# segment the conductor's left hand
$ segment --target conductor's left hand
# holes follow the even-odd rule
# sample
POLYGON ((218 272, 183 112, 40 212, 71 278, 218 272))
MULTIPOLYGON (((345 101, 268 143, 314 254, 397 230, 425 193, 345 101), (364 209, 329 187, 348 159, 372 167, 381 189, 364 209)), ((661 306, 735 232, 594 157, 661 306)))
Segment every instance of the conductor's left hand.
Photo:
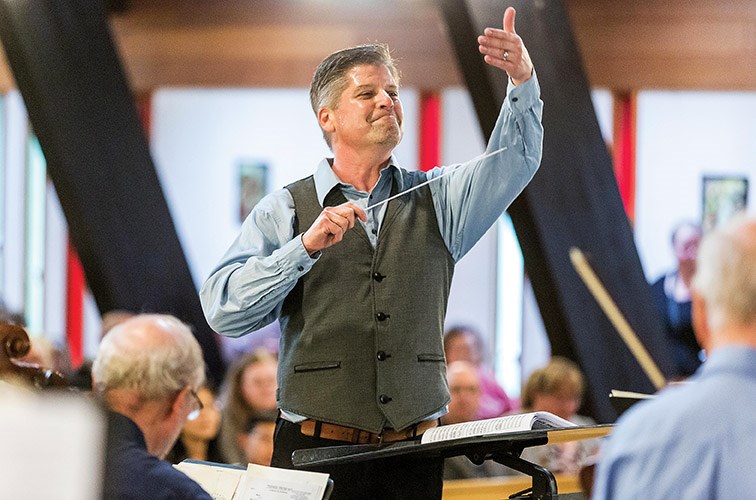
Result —
POLYGON ((533 66, 529 54, 522 40, 515 31, 515 16, 516 12, 513 7, 508 7, 504 13, 503 22, 503 29, 486 28, 483 35, 478 37, 479 51, 485 55, 484 59, 486 63, 501 69, 507 73, 516 86, 528 80, 532 76, 533 66))

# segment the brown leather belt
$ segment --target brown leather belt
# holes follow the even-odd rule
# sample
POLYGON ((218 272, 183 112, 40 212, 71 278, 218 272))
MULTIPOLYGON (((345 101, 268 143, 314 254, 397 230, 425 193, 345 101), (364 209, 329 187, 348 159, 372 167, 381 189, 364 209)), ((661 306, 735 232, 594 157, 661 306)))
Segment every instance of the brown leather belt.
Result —
POLYGON ((300 423, 301 434, 318 438, 348 442, 355 444, 362 444, 400 441, 413 439, 420 436, 427 430, 438 426, 438 420, 429 420, 423 421, 401 430, 385 429, 380 433, 373 433, 355 428, 308 419, 300 423))

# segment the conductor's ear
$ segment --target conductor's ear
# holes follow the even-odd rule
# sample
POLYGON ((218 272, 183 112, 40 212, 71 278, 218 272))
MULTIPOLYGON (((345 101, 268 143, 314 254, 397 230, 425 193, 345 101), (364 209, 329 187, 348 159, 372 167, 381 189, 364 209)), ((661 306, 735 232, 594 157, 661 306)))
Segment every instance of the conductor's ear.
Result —
POLYGON ((318 122, 322 130, 326 133, 331 133, 335 130, 335 126, 332 113, 330 109, 323 107, 325 108, 320 108, 317 114, 318 122))

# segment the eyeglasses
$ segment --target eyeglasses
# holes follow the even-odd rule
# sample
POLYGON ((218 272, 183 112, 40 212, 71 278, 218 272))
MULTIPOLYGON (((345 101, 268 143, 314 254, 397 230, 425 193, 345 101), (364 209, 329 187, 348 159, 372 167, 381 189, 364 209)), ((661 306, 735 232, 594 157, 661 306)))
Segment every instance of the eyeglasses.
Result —
POLYGON ((190 389, 190 393, 196 401, 197 408, 191 411, 187 416, 187 420, 191 421, 196 419, 204 408, 204 405, 198 396, 195 390, 190 389))

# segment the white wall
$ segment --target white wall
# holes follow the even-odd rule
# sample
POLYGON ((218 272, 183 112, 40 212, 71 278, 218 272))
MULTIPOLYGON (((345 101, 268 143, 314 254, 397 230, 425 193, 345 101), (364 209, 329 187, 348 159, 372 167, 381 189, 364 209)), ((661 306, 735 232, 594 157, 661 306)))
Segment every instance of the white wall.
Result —
POLYGON ((680 221, 687 219, 700 220, 702 211, 702 176, 728 174, 748 176, 749 181, 748 213, 756 215, 756 93, 647 91, 638 94, 635 238, 648 280, 675 266, 669 243, 670 230, 680 221))
POLYGON ((67 259, 68 230, 66 221, 56 193, 51 181, 47 181, 46 198, 46 216, 45 235, 46 241, 44 283, 44 334, 58 346, 62 347, 66 345, 66 315, 67 259))
POLYGON ((591 91, 591 100, 594 108, 594 112, 598 121, 602 137, 607 144, 611 144, 613 140, 613 97, 611 91, 604 89, 595 89, 591 91))
POLYGON ((249 159, 259 160, 269 165, 269 189, 273 190, 310 173, 318 160, 327 150, 321 138, 304 90, 227 90, 167 89, 158 91, 153 98, 151 149, 164 190, 197 287, 202 283, 240 230, 238 162, 249 159))
POLYGON ((5 131, 4 158, 5 166, 4 199, 5 203, 4 212, 5 219, 4 224, 5 235, 3 239, 4 267, 2 291, 4 300, 8 309, 14 312, 21 312, 24 307, 24 248, 25 234, 24 230, 25 212, 24 194, 25 190, 25 172, 27 125, 26 111, 19 91, 11 91, 5 97, 5 131))
MULTIPOLYGON (((456 265, 447 314, 447 325, 468 324, 473 326, 485 336, 490 338, 492 348, 496 321, 497 250, 497 228, 493 226, 460 262, 456 265)), ((442 95, 442 146, 441 157, 442 163, 447 164, 463 162, 483 153, 485 149, 485 144, 469 93, 464 89, 457 88, 444 91, 442 95)))
MULTIPOLYGON (((199 288, 238 233, 240 226, 239 215, 238 165, 240 160, 255 159, 269 165, 269 192, 312 173, 320 159, 329 153, 310 106, 307 89, 273 90, 233 90, 165 89, 154 94, 153 104, 151 148, 158 172, 192 271, 195 285, 199 288)), ((404 140, 396 152, 397 159, 408 168, 414 168, 417 151, 417 97, 415 91, 403 90, 402 97, 406 115, 404 140)))

